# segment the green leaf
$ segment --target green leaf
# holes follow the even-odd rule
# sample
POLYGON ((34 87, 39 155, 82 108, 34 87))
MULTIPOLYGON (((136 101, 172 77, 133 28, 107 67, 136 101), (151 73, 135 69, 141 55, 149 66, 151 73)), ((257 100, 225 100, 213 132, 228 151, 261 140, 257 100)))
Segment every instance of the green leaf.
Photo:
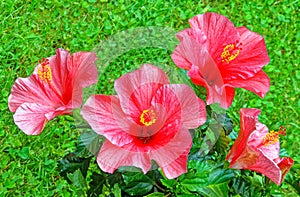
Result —
POLYGON ((113 193, 115 197, 121 197, 121 190, 118 184, 118 183, 114 185, 113 189, 113 193))
POLYGON ((251 184, 246 180, 242 177, 238 176, 240 177, 236 177, 233 179, 231 188, 235 194, 238 194, 244 197, 248 197, 257 196, 259 195, 255 195, 255 191, 256 189, 257 191, 256 193, 260 193, 261 191, 262 190, 257 190, 258 189, 254 187, 251 187, 251 184))
POLYGON ((90 197, 95 197, 99 196, 102 192, 103 186, 105 182, 105 176, 94 172, 93 173, 91 176, 92 181, 89 184, 89 190, 87 191, 87 195, 90 197))
POLYGON ((226 109, 222 108, 219 103, 215 103, 210 105, 209 105, 212 111, 218 114, 225 114, 226 113, 226 109))
POLYGON ((151 191, 151 190, 153 187, 153 181, 146 175, 141 172, 123 172, 122 176, 125 184, 122 188, 125 192, 132 196, 135 196, 144 195, 151 191))
POLYGON ((220 135, 214 147, 214 148, 218 153, 223 154, 221 153, 226 153, 226 151, 228 148, 229 147, 230 139, 225 135, 225 131, 223 130, 222 130, 220 135))
POLYGON ((227 197, 228 195, 228 182, 222 182, 224 183, 214 184, 210 184, 207 186, 200 189, 199 192, 202 195, 208 197, 214 196, 223 197, 227 197))
POLYGON ((180 183, 183 187, 183 188, 188 190, 192 192, 196 192, 202 195, 207 196, 227 196, 228 192, 228 184, 230 180, 234 177, 233 171, 229 169, 224 169, 222 163, 215 163, 211 161, 207 161, 191 160, 188 166, 189 170, 187 174, 183 177, 180 183))
POLYGON ((219 135, 219 133, 222 128, 217 124, 210 124, 205 133, 205 136, 203 140, 202 141, 201 147, 199 149, 198 154, 200 157, 208 154, 215 144, 219 135))
POLYGON ((87 184, 85 179, 80 170, 79 169, 77 170, 73 173, 68 173, 67 176, 75 186, 80 188, 81 189, 87 189, 87 184))
POLYGON ((88 151, 94 155, 97 155, 101 145, 104 140, 98 134, 91 130, 88 130, 81 134, 79 138, 79 146, 84 146, 88 151))
POLYGON ((149 194, 144 197, 164 197, 164 193, 159 192, 155 192, 150 194, 149 194))
POLYGON ((116 171, 112 174, 107 174, 107 177, 106 177, 108 181, 109 185, 113 186, 114 185, 119 183, 119 184, 123 182, 122 175, 119 171, 116 171))
POLYGON ((64 177, 69 181, 66 175, 68 174, 66 173, 72 173, 79 169, 80 169, 84 177, 86 177, 90 161, 92 157, 84 158, 76 156, 76 154, 74 153, 70 153, 64 157, 60 160, 58 162, 58 168, 60 172, 60 174, 64 177))
POLYGON ((174 179, 161 179, 161 181, 160 179, 161 183, 169 189, 173 190, 173 188, 177 185, 177 181, 174 179))
POLYGON ((227 113, 221 113, 223 114, 215 113, 213 111, 212 116, 221 126, 222 124, 223 129, 227 132, 225 133, 228 134, 232 131, 234 126, 233 127, 233 123, 232 121, 228 115, 227 113))

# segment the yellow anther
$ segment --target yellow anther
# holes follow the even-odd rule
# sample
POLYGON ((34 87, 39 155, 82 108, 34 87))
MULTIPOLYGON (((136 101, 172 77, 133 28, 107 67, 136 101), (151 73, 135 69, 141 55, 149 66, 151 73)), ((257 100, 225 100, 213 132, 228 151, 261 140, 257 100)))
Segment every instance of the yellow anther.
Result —
POLYGON ((40 80, 46 83, 51 83, 52 79, 52 74, 51 67, 48 65, 46 65, 42 64, 38 69, 38 76, 40 80))
POLYGON ((286 135, 285 131, 286 131, 284 128, 283 130, 281 126, 279 131, 275 131, 273 130, 266 134, 267 135, 263 138, 263 142, 262 142, 264 146, 267 146, 271 144, 276 144, 274 143, 278 142, 280 137, 279 138, 280 133, 282 135, 286 135))
POLYGON ((224 62, 228 63, 236 58, 239 54, 240 50, 236 45, 237 44, 229 44, 225 46, 223 51, 221 55, 222 61, 223 62, 224 62))
POLYGON ((154 111, 152 110, 145 109, 147 110, 143 110, 142 114, 140 116, 140 121, 143 125, 148 126, 149 126, 156 122, 156 116, 154 111))

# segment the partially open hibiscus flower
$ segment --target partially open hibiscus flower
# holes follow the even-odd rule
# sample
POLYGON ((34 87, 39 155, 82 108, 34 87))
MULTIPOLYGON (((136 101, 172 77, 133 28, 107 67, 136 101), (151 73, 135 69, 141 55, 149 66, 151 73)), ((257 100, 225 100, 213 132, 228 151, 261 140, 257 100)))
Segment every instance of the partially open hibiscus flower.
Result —
POLYGON ((279 155, 280 148, 279 137, 280 134, 285 135, 285 130, 281 130, 281 129, 277 132, 274 131, 268 132, 268 128, 263 124, 258 121, 258 115, 262 112, 258 109, 253 108, 251 109, 240 109, 240 131, 238 137, 234 143, 226 159, 230 162, 230 166, 231 168, 252 170, 263 174, 269 178, 278 185, 281 184, 286 174, 290 169, 294 163, 291 158, 280 158, 279 155))
POLYGON ((41 133, 46 123, 50 120, 59 115, 66 114, 70 114, 74 108, 80 108, 82 101, 82 88, 86 87, 97 82, 97 69, 94 63, 96 61, 96 57, 95 53, 85 52, 77 52, 72 55, 67 51, 63 49, 56 49, 56 55, 45 59, 36 67, 32 75, 26 78, 18 78, 15 82, 11 90, 11 93, 8 99, 8 103, 10 111, 15 113, 13 117, 16 124, 23 132, 29 135, 36 135, 41 133))
POLYGON ((218 103, 224 108, 228 108, 231 104, 235 93, 234 88, 237 87, 243 88, 251 91, 263 98, 268 91, 270 82, 267 75, 262 71, 262 67, 268 63, 269 59, 265 43, 263 37, 256 33, 250 31, 244 27, 235 28, 233 23, 229 21, 226 17, 215 13, 206 13, 194 17, 189 20, 191 27, 182 31, 177 34, 177 37, 181 42, 176 48, 172 55, 173 62, 179 67, 187 70, 192 82, 205 87, 207 91, 207 104, 218 103))
POLYGON ((83 117, 90 125, 95 132, 106 137, 106 140, 98 154, 97 161, 100 168, 104 171, 111 173, 121 166, 135 166, 141 168, 145 174, 151 167, 151 160, 155 160, 162 169, 167 178, 174 178, 180 175, 186 171, 187 156, 192 144, 192 140, 188 129, 196 128, 205 122, 206 118, 205 104, 194 93, 187 85, 169 84, 169 80, 165 74, 161 69, 145 63, 142 68, 131 73, 126 74, 115 81, 115 89, 118 96, 95 95, 89 98, 83 107, 81 113, 83 117))

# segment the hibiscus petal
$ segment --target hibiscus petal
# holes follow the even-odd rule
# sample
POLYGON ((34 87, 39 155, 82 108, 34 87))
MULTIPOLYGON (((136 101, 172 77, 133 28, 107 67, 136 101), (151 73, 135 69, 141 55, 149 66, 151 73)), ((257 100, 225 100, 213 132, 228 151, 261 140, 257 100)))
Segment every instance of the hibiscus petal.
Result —
POLYGON ((282 158, 280 162, 278 163, 277 164, 280 169, 282 173, 282 176, 280 181, 279 183, 280 185, 283 180, 285 176, 292 166, 293 166, 294 162, 292 158, 288 157, 289 158, 282 158))
POLYGON ((187 171, 187 154, 188 154, 192 144, 192 139, 190 135, 190 134, 186 128, 181 128, 170 142, 163 146, 158 149, 154 150, 150 152, 150 158, 154 160, 162 169, 167 178, 172 179, 170 178, 175 178, 184 173, 187 171))
POLYGON ((280 184, 282 176, 281 170, 280 169, 274 161, 269 159, 261 150, 257 150, 258 154, 259 152, 258 160, 255 162, 256 163, 248 168, 247 169, 255 171, 265 175, 266 176, 271 179, 274 183, 279 184, 280 184))
POLYGON ((134 166, 142 169, 143 173, 147 173, 150 170, 151 166, 151 161, 148 155, 148 153, 144 152, 136 152, 123 149, 110 143, 109 141, 105 141, 105 142, 102 147, 98 154, 97 158, 97 162, 100 168, 104 171, 109 173, 113 173, 118 167, 123 166, 134 166))
POLYGON ((115 96, 97 95, 93 95, 87 100, 81 111, 82 118, 83 117, 97 134, 103 135, 112 143, 119 146, 122 146, 129 143, 133 140, 131 136, 128 132, 129 132, 132 126, 124 113, 121 109, 119 99, 115 96))
POLYGON ((96 65, 95 67, 95 62, 97 58, 95 53, 85 52, 77 52, 72 55, 72 58, 70 58, 68 64, 70 75, 71 75, 73 80, 74 80, 72 96, 73 108, 75 108, 80 107, 80 106, 82 102, 82 88, 88 87, 89 86, 95 83, 97 83, 98 79, 98 71, 96 65))
POLYGON ((280 145, 279 141, 273 144, 263 145, 263 141, 265 136, 269 133, 268 129, 265 125, 258 122, 257 124, 256 122, 256 127, 255 131, 252 132, 248 140, 248 145, 254 149, 256 149, 253 147, 258 147, 264 154, 265 155, 271 160, 278 158, 279 158, 280 146, 280 145))
POLYGON ((9 96, 8 101, 8 105, 11 112, 15 112, 20 105, 24 103, 36 103, 47 106, 57 107, 57 105, 61 102, 59 98, 54 94, 51 94, 51 90, 50 92, 46 90, 39 80, 35 76, 31 76, 27 78, 18 78, 15 82, 11 90, 11 94, 9 96))
POLYGON ((172 54, 172 58, 175 64, 180 68, 182 68, 187 70, 191 68, 192 64, 201 66, 202 59, 201 55, 199 55, 200 51, 204 49, 205 45, 206 38, 201 30, 197 29, 186 29, 176 34, 176 35, 179 40, 180 40, 180 44, 177 46, 172 54))
POLYGON ((29 135, 37 135, 41 133, 45 125, 48 121, 48 120, 45 115, 45 114, 55 110, 55 109, 51 107, 33 103, 25 103, 21 105, 20 105, 13 116, 15 124, 26 134, 29 135))
POLYGON ((204 102, 196 96, 196 95, 190 87, 186 85, 180 84, 172 84, 168 85, 165 85, 160 88, 155 95, 152 100, 152 104, 158 103, 162 105, 165 109, 168 122, 173 122, 177 120, 181 120, 183 127, 190 129, 199 127, 200 125, 205 123, 206 119, 206 111, 204 102))
MULTIPOLYGON (((71 109, 80 107, 82 100, 82 88, 86 87, 92 84, 97 82, 97 78, 98 74, 97 69, 94 63, 96 61, 96 57, 95 53, 87 52, 78 52, 70 55, 69 51, 62 49, 56 49, 56 55, 48 58, 50 69, 51 67, 51 84, 43 83, 50 92, 55 92, 58 97, 63 101, 64 105, 68 105, 71 109)), ((41 64, 35 68, 34 75, 38 76, 38 70, 41 66, 41 64)))
POLYGON ((203 57, 199 54, 201 50, 205 47, 205 37, 203 34, 203 32, 197 29, 187 29, 180 32, 176 35, 180 41, 180 44, 177 46, 172 54, 172 58, 175 64, 179 67, 187 70, 191 68, 192 64, 201 66, 202 60, 203 57))
POLYGON ((258 120, 258 115, 262 112, 258 109, 253 108, 245 109, 247 108, 243 108, 241 109, 240 110, 240 131, 238 136, 233 145, 226 158, 230 163, 235 163, 235 162, 240 156, 243 152, 246 147, 247 147, 248 139, 252 132, 254 132, 256 128, 256 124, 258 120))
POLYGON ((229 19, 222 15, 214 13, 206 13, 199 15, 195 16, 189 20, 189 23, 193 29, 199 29, 203 32, 207 39, 207 47, 209 54, 212 54, 212 58, 215 60, 220 59, 222 53, 225 46, 228 44, 234 43, 238 39, 238 35, 234 26, 234 25, 229 19))
POLYGON ((147 109, 151 106, 151 101, 153 96, 160 87, 165 84, 169 84, 169 81, 165 73, 159 68, 149 64, 144 64, 141 69, 135 71, 124 75, 115 81, 115 89, 118 95, 120 100, 121 106, 124 112, 132 117, 134 121, 139 122, 140 116, 143 111, 147 109))
POLYGON ((228 64, 227 63, 219 65, 225 81, 234 79, 239 78, 246 79, 252 77, 261 70, 264 65, 268 64, 270 60, 267 51, 265 42, 263 37, 256 33, 251 31, 244 27, 240 27, 236 29, 240 36, 239 43, 242 43, 238 46, 241 48, 237 57, 228 64))
MULTIPOLYGON (((52 87, 54 88, 57 93, 61 96, 63 95, 66 89, 71 88, 73 87, 71 86, 70 88, 70 84, 65 84, 68 79, 68 75, 67 60, 70 55, 69 51, 62 49, 56 49, 56 55, 47 58, 51 71, 51 78, 52 76, 51 83, 52 87)), ((38 79, 38 71, 42 66, 40 63, 35 69, 33 73, 38 79)))
MULTIPOLYGON (((208 67, 210 66, 205 66, 205 68, 200 70, 200 68, 193 65, 189 71, 188 74, 194 84, 203 86, 206 88, 207 94, 206 102, 208 106, 209 105, 213 103, 219 103, 221 107, 226 108, 228 108, 231 104, 233 100, 234 96, 235 93, 234 88, 226 86, 223 82, 222 77, 217 68, 214 66, 208 67), (201 76, 206 76, 206 79, 201 76), (211 71, 212 72, 207 72, 207 71, 211 71)), ((215 65, 213 62, 207 63, 213 65, 215 65)))
POLYGON ((269 77, 265 74, 265 72, 261 70, 252 77, 247 79, 240 79, 232 80, 228 83, 233 87, 243 88, 253 92, 259 96, 263 98, 269 90, 270 85, 270 81, 269 77))

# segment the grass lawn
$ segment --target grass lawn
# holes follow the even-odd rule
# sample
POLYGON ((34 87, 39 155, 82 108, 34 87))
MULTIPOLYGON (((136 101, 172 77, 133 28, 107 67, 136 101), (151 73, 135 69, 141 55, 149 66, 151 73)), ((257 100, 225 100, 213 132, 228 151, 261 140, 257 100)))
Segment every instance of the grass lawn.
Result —
MULTIPOLYGON (((76 2, 51 0, 42 2, 37 0, 15 1, 9 0, 0 2, 0 85, 1 89, 0 112, 0 196, 74 196, 75 187, 68 184, 56 171, 57 161, 69 152, 73 151, 76 145, 79 132, 70 125, 75 124, 72 116, 54 118, 46 127, 40 136, 27 136, 14 124, 11 113, 8 109, 7 101, 12 85, 17 77, 26 77, 31 74, 39 59, 54 55, 56 48, 68 49, 73 53, 77 51, 91 51, 102 42, 123 31, 136 28, 153 26, 162 28, 166 27, 175 31, 179 31, 188 27, 188 19, 195 15, 207 12, 215 12, 225 15, 237 26, 246 26, 251 30, 264 36, 271 61, 264 69, 271 79, 271 88, 264 100, 250 92, 239 89, 231 107, 229 113, 237 127, 239 123, 239 109, 243 107, 254 107, 263 110, 259 120, 271 129, 276 130, 282 125, 287 128, 287 136, 281 138, 282 155, 292 157, 296 163, 289 174, 290 178, 300 178, 299 170, 300 160, 299 148, 300 144, 300 99, 300 67, 299 63, 300 51, 300 2, 296 0, 236 1, 191 1, 160 0, 126 1, 92 0, 76 2)), ((110 59, 110 63, 104 70, 100 71, 97 93, 112 93, 113 82, 116 78, 146 62, 165 66, 174 65, 170 57, 172 50, 168 46, 157 48, 142 45, 123 52, 118 56, 110 59)), ((277 189, 284 190, 289 186, 284 184, 277 189)), ((101 62, 101 54, 97 53, 98 57, 101 62)), ((92 168, 97 169, 96 163, 92 168)))

